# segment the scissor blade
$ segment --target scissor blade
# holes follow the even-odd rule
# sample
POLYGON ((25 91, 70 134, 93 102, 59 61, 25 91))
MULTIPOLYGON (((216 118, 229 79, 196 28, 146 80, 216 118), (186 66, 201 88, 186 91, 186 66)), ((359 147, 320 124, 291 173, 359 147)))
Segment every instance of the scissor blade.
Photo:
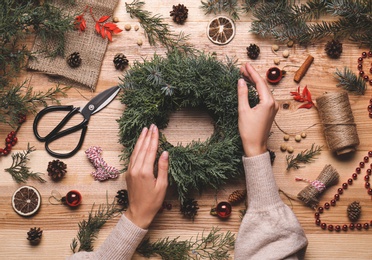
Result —
POLYGON ((81 112, 85 118, 89 118, 92 115, 98 112, 108 105, 116 96, 119 92, 120 91, 120 87, 116 86, 114 86, 102 92, 89 101, 85 107, 81 110, 81 112))

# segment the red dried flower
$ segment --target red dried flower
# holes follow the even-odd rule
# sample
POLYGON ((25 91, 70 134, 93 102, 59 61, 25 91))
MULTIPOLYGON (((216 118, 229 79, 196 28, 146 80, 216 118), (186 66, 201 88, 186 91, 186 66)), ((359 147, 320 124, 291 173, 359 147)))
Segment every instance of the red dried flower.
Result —
POLYGON ((301 93, 300 87, 299 85, 297 91, 293 92, 290 92, 290 93, 296 101, 300 102, 304 102, 306 101, 307 103, 300 106, 299 108, 303 108, 310 109, 314 104, 312 100, 311 94, 307 87, 308 86, 305 86, 301 93))

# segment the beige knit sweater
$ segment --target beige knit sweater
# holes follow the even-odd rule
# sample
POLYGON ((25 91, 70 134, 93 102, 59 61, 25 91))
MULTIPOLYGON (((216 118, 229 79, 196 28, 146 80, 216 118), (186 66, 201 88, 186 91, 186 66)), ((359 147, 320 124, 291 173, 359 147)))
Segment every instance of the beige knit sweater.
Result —
MULTIPOLYGON (((248 209, 240 227, 235 244, 235 259, 241 260, 254 259, 264 260, 273 259, 303 259, 307 244, 307 240, 303 230, 291 209, 284 204, 279 195, 272 170, 269 153, 265 153, 254 157, 243 157, 243 162, 245 171, 248 200, 248 209)), ((101 246, 94 252, 80 252, 73 255, 67 259, 118 259, 123 260, 130 259, 134 253, 136 248, 148 231, 144 230, 136 226, 126 218, 124 213, 116 226, 101 246)))

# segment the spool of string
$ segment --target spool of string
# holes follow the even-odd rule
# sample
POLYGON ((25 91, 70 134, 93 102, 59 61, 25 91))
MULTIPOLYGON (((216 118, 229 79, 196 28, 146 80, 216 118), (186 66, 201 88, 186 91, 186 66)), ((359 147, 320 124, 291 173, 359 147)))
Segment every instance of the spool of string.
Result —
POLYGON ((303 181, 311 183, 298 193, 297 198, 304 202, 308 207, 315 208, 319 203, 318 199, 323 192, 329 187, 338 183, 339 175, 335 168, 330 165, 325 165, 325 166, 319 175, 316 180, 312 181, 306 179, 300 178, 296 178, 297 181, 303 181))
POLYGON ((357 131, 347 92, 338 92, 336 93, 328 93, 316 99, 318 111, 323 128, 327 144, 330 150, 338 155, 344 154, 355 151, 358 144, 359 146, 359 140, 357 131))

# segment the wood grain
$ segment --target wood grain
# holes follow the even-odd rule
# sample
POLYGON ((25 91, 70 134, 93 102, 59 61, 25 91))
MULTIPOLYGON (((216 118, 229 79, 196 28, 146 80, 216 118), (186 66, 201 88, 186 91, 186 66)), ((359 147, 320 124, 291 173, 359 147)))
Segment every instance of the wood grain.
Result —
MULTIPOLYGON (((288 48, 284 44, 260 38, 248 32, 253 18, 249 15, 242 15, 240 20, 236 22, 236 35, 232 42, 225 46, 214 45, 206 38, 206 26, 215 15, 204 15, 198 0, 187 1, 186 5, 189 10, 189 17, 184 25, 175 25, 168 14, 175 2, 167 0, 153 0, 146 3, 145 8, 155 14, 161 14, 177 33, 183 31, 190 36, 190 40, 198 49, 208 52, 215 52, 221 61, 228 56, 238 58, 238 65, 247 61, 246 48, 251 43, 255 43, 261 47, 261 53, 258 59, 251 62, 261 75, 265 75, 267 68, 274 66, 273 59, 279 57, 281 61, 280 67, 286 70, 287 74, 280 84, 270 87, 280 105, 286 102, 291 106, 286 110, 281 106, 276 118, 277 125, 273 125, 268 147, 276 152, 276 159, 273 166, 276 180, 279 187, 288 194, 295 196, 307 183, 295 182, 295 176, 311 179, 315 179, 325 164, 332 164, 340 173, 340 183, 324 192, 321 198, 321 203, 330 200, 336 192, 338 187, 349 178, 363 158, 372 147, 371 120, 366 109, 371 95, 370 86, 364 96, 349 95, 361 143, 354 154, 339 157, 328 151, 316 108, 308 109, 296 109, 300 104, 293 101, 289 93, 295 90, 298 85, 293 80, 294 73, 310 53, 315 59, 300 84, 303 87, 307 85, 314 99, 325 92, 340 91, 333 75, 336 70, 347 66, 356 72, 356 62, 362 51, 369 51, 349 42, 344 42, 344 50, 340 59, 330 60, 324 52, 324 41, 306 47, 296 46, 288 48), (286 171, 286 153, 281 152, 279 148, 283 141, 283 133, 280 129, 291 134, 291 140, 287 143, 293 146, 296 154, 314 144, 324 146, 324 150, 313 163, 297 170, 286 171), (292 136, 303 131, 307 132, 307 137, 297 144, 292 136), (281 48, 276 54, 271 51, 271 44, 278 44, 281 48), (282 51, 288 49, 291 54, 287 59, 281 57, 282 51)), ((71 254, 70 245, 78 230, 78 222, 86 218, 93 204, 106 203, 106 194, 113 199, 117 191, 126 187, 124 176, 105 182, 94 181, 90 174, 94 169, 85 156, 84 151, 93 145, 102 147, 104 159, 111 165, 121 168, 123 163, 119 159, 122 148, 118 141, 118 125, 116 121, 123 113, 125 106, 117 99, 106 108, 91 118, 88 133, 82 148, 74 157, 62 160, 68 165, 67 176, 60 182, 54 183, 45 175, 48 182, 44 184, 29 180, 28 184, 36 187, 42 195, 42 206, 37 215, 29 218, 22 218, 15 213, 11 206, 11 196, 19 186, 4 169, 11 165, 11 156, 0 157, 0 259, 62 259, 71 254), (78 209, 72 210, 63 205, 53 205, 48 202, 52 189, 64 194, 73 189, 79 190, 83 196, 83 203, 78 209), (35 226, 44 229, 42 241, 38 246, 31 246, 26 239, 28 230, 35 226)), ((309 240, 306 259, 371 259, 369 250, 372 237, 371 229, 367 231, 330 232, 322 230, 314 224, 314 211, 295 201, 290 201, 283 195, 283 200, 291 207, 304 228, 309 240)), ((244 208, 243 204, 234 207, 231 218, 225 222, 209 215, 210 208, 215 204, 215 190, 206 190, 202 195, 194 194, 200 205, 200 210, 194 222, 181 217, 176 194, 170 188, 166 198, 173 206, 172 210, 163 212, 157 216, 150 228, 149 235, 153 240, 167 236, 188 239, 214 226, 220 227, 222 231, 231 231, 236 234, 240 224, 239 210, 244 208)), ((86 89, 71 89, 61 103, 68 105, 82 106, 97 93, 109 87, 117 84, 122 73, 115 70, 112 61, 116 53, 123 52, 132 65, 135 60, 150 59, 154 53, 164 54, 164 48, 150 46, 145 38, 143 28, 139 30, 123 31, 109 44, 103 63, 95 94, 86 89), (141 47, 137 45, 137 39, 142 39, 144 43, 141 47)), ((192 109, 186 109, 172 114, 169 127, 163 131, 171 143, 184 145, 193 140, 205 140, 213 131, 212 120, 205 112, 192 109)), ((355 200, 361 203, 363 212, 361 222, 370 222, 372 214, 372 202, 364 187, 364 170, 355 182, 345 191, 337 205, 325 213, 322 219, 337 224, 347 223, 346 210, 347 205, 355 200)), ((18 134, 18 144, 14 147, 13 152, 23 151, 29 143, 37 149, 30 157, 28 165, 33 171, 46 173, 47 163, 54 159, 47 154, 42 143, 38 142, 32 132, 33 116, 30 115, 18 134)), ((23 71, 17 80, 21 82, 26 79, 37 90, 45 90, 56 85, 44 75, 37 72, 23 71)), ((226 200, 228 195, 235 189, 244 188, 245 183, 242 179, 232 180, 217 193, 217 201, 226 200)), ((124 0, 120 2, 114 14, 120 19, 118 26, 122 29, 125 24, 140 25, 137 21, 130 18, 126 12, 124 0)), ((115 225, 117 218, 108 222, 100 232, 95 243, 96 248, 102 243, 115 225)), ((9 127, 0 125, 0 135, 2 139, 10 131, 9 127)), ((75 141, 73 137, 56 148, 62 150, 75 141)), ((33 39, 27 39, 26 43, 31 47, 33 39)), ((137 254, 133 259, 142 259, 137 254)), ((58 119, 50 119, 51 124, 58 119)), ((254 125, 249 131, 255 131, 254 125)))

